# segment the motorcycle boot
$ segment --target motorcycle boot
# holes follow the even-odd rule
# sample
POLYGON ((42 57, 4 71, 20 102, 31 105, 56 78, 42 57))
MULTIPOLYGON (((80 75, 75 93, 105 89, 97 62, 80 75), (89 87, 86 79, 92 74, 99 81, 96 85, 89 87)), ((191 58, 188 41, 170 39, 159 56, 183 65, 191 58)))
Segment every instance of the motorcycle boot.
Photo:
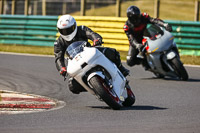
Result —
POLYGON ((141 44, 139 44, 137 50, 138 48, 139 53, 137 54, 137 58, 144 59, 145 47, 145 45, 141 44))
POLYGON ((146 59, 142 61, 142 64, 145 70, 146 71, 151 69, 146 59))
POLYGON ((125 77, 129 75, 130 71, 123 66, 121 62, 120 55, 118 51, 116 51, 115 54, 115 61, 116 59, 115 64, 116 64, 118 68, 124 76, 125 77))
POLYGON ((123 66, 121 62, 120 55, 120 53, 119 52, 115 50, 115 63, 118 68, 124 76, 125 77, 129 75, 130 71, 123 66))
POLYGON ((75 94, 79 94, 81 92, 86 92, 86 90, 73 78, 69 78, 68 82, 68 86, 70 91, 75 94))
POLYGON ((118 66, 118 68, 124 76, 125 77, 129 75, 130 71, 127 69, 121 64, 118 66))
POLYGON ((137 56, 137 58, 144 59, 144 52, 140 51, 137 56))

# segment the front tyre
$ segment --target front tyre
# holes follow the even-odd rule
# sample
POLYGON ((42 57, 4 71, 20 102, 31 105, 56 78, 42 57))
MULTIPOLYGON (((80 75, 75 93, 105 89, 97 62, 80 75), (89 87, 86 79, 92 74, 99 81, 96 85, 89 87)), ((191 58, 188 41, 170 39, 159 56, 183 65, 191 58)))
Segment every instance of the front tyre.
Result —
POLYGON ((181 60, 177 58, 179 57, 177 57, 173 58, 170 62, 170 63, 175 72, 181 80, 185 81, 188 80, 188 74, 181 61, 179 61, 181 60))
POLYGON ((89 82, 90 82, 90 83, 93 88, 95 93, 108 105, 113 109, 115 110, 119 110, 122 107, 120 99, 113 93, 111 88, 105 83, 104 79, 99 76, 95 75, 97 76, 92 77, 89 82))
POLYGON ((122 106, 128 107, 132 106, 135 102, 135 96, 131 89, 129 85, 127 83, 126 87, 127 93, 128 96, 122 104, 124 105, 122 106))

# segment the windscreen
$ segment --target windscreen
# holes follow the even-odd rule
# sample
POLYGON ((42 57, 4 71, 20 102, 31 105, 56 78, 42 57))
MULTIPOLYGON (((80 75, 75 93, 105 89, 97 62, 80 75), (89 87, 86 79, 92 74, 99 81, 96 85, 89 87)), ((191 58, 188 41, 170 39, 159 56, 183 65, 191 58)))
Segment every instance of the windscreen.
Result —
POLYGON ((79 53, 83 51, 83 47, 88 43, 84 41, 78 41, 76 42, 75 42, 69 45, 67 49, 66 48, 66 53, 70 59, 72 59, 79 53))
POLYGON ((147 26, 149 27, 145 30, 144 35, 144 36, 148 37, 152 40, 156 40, 157 38, 157 36, 162 36, 164 33, 162 29, 158 26, 156 25, 151 24, 147 26))

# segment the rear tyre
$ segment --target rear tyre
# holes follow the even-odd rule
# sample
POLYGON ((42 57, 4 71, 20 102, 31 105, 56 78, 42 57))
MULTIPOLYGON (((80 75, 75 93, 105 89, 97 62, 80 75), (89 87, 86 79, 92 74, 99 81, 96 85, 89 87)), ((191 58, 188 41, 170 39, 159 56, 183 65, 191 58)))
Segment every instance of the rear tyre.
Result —
POLYGON ((165 76, 161 74, 154 72, 154 75, 158 78, 164 78, 165 76))
POLYGON ((119 110, 122 107, 120 99, 114 94, 111 91, 110 87, 105 83, 104 79, 103 79, 99 76, 95 76, 91 78, 89 82, 90 82, 90 83, 93 88, 93 89, 98 96, 100 96, 101 99, 108 105, 113 109, 115 110, 119 110))
POLYGON ((135 96, 131 89, 129 85, 126 85, 127 92, 128 96, 122 104, 124 105, 122 106, 128 107, 132 106, 135 102, 135 96))
POLYGON ((170 63, 175 72, 181 80, 185 81, 188 80, 188 74, 181 61, 180 62, 180 58, 179 60, 176 56, 174 59, 172 59, 170 63))

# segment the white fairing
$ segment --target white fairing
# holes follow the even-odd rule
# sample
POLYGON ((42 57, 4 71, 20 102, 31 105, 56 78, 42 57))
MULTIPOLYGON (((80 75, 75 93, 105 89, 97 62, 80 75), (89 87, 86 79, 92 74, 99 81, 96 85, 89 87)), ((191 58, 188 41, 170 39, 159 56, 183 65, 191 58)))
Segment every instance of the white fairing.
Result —
MULTIPOLYGON (((104 56, 99 50, 94 47, 84 47, 84 50, 73 58, 73 59, 68 61, 68 74, 72 77, 73 77, 87 90, 93 94, 95 93, 82 81, 82 78, 85 74, 87 72, 92 68, 98 65, 102 66, 103 67, 109 72, 112 77, 112 81, 113 89, 118 97, 123 99, 127 97, 127 92, 125 89, 126 79, 118 69, 114 63, 113 63, 104 56)), ((89 78, 88 80, 96 74, 98 75, 99 74, 98 72, 94 73, 96 72, 92 73, 91 74, 88 78, 89 78)))

